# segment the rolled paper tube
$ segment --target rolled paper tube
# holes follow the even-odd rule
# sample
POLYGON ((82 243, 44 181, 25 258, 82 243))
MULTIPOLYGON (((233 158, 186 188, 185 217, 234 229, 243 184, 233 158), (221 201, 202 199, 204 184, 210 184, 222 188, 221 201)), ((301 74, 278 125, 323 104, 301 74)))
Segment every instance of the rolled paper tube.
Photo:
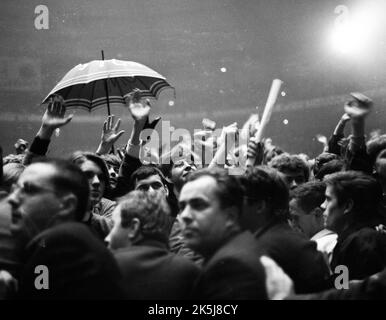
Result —
MULTIPOLYGON (((274 105, 276 102, 281 86, 283 82, 279 79, 274 79, 271 86, 269 94, 267 99, 262 118, 259 128, 255 135, 254 140, 258 142, 260 142, 263 136, 264 131, 270 119, 273 109, 274 105)), ((255 159, 247 159, 246 166, 253 166, 254 164, 255 159)))
POLYGON ((270 119, 273 109, 275 103, 277 99, 281 86, 283 82, 282 81, 278 79, 274 79, 272 83, 270 91, 267 100, 262 118, 259 129, 257 132, 255 136, 257 140, 257 141, 261 141, 262 136, 263 138, 263 133, 270 119))

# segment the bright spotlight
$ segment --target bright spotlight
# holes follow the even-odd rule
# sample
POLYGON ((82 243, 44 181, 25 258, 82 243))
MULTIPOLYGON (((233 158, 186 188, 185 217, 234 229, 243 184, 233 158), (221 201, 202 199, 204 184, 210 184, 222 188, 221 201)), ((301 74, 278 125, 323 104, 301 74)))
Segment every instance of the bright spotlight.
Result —
POLYGON ((371 44, 375 39, 380 28, 378 28, 380 21, 379 10, 381 9, 376 6, 376 2, 368 3, 349 10, 347 6, 340 5, 335 8, 336 17, 334 27, 331 33, 330 38, 332 47, 337 53, 348 55, 362 55, 370 53, 371 49, 371 44))

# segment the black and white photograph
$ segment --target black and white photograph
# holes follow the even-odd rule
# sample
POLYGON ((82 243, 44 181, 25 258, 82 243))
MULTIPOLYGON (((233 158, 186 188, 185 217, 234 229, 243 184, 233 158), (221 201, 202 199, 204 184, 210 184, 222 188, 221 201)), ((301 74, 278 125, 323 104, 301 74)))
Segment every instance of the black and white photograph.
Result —
POLYGON ((216 319, 244 319, 253 305, 246 300, 386 300, 386 0, 1 0, 0 17, 0 300, 124 300, 146 319, 190 319, 204 316, 216 319))

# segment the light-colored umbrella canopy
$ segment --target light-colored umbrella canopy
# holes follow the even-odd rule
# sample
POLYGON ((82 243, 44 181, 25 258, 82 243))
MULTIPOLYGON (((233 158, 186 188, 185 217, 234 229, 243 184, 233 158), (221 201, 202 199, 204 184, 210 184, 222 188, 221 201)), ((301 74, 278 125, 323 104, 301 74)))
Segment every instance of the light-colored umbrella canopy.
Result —
POLYGON ((142 97, 148 97, 157 98, 160 91, 166 88, 174 88, 167 82, 165 77, 145 65, 135 62, 112 59, 110 60, 95 60, 85 64, 80 64, 71 69, 46 97, 43 101, 43 103, 47 102, 50 96, 54 94, 58 94, 62 96, 65 101, 67 108, 84 108, 90 111, 93 109, 105 106, 107 102, 105 82, 107 84, 110 105, 116 104, 120 104, 124 105, 124 97, 131 93, 135 89, 139 89, 142 97))

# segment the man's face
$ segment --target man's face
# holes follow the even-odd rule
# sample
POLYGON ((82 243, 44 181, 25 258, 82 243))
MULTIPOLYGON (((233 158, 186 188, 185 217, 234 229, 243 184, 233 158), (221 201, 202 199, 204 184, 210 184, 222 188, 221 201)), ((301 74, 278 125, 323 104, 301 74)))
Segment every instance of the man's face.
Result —
POLYGON ((179 202, 181 211, 180 216, 180 221, 182 230, 186 245, 192 249, 204 255, 210 255, 218 249, 226 238, 227 233, 226 229, 228 220, 227 216, 221 206, 216 192, 217 188, 217 183, 215 179, 209 176, 204 176, 187 183, 182 188, 179 198, 179 202))
POLYGON ((41 232, 51 226, 55 218, 62 207, 61 197, 56 193, 55 188, 52 182, 52 178, 57 174, 55 167, 49 164, 43 163, 36 163, 27 167, 21 175, 8 198, 8 201, 12 209, 12 214, 11 231, 20 241, 28 241, 41 232))
POLYGON ((190 164, 184 159, 180 159, 182 160, 179 160, 175 163, 174 164, 171 172, 173 181, 178 181, 176 180, 180 179, 183 181, 187 180, 186 179, 188 174, 198 169, 196 167, 194 164, 190 164))
POLYGON ((108 171, 110 179, 110 185, 113 190, 116 187, 117 183, 118 176, 119 172, 119 167, 111 165, 107 165, 108 167, 108 171))
POLYGON ((151 194, 162 194, 166 197, 168 193, 167 188, 163 183, 161 178, 159 175, 155 174, 155 175, 150 176, 142 180, 137 181, 135 186, 135 190, 141 190, 145 192, 149 192, 151 194))
POLYGON ((286 182, 289 188, 289 189, 293 189, 302 184, 306 182, 306 179, 303 172, 299 171, 294 171, 284 170, 286 171, 281 171, 286 182))
POLYGON ((91 206, 95 206, 100 201, 103 196, 105 188, 105 183, 103 179, 103 173, 101 169, 97 164, 89 160, 87 160, 80 165, 80 169, 84 172, 88 180, 90 188, 90 202, 91 206))
POLYGON ((325 197, 326 197, 325 201, 321 206, 324 210, 323 215, 325 219, 325 227, 330 230, 337 232, 343 224, 344 220, 344 204, 339 205, 337 197, 332 186, 328 185, 325 192, 325 197))
POLYGON ((313 236, 318 232, 323 229, 323 225, 321 220, 317 215, 320 208, 316 208, 310 212, 306 212, 299 204, 299 200, 295 199, 292 199, 289 204, 289 208, 291 220, 292 226, 293 224, 294 229, 304 234, 309 238, 313 236))
POLYGON ((121 207, 119 204, 114 210, 112 214, 114 225, 108 236, 107 236, 105 240, 110 245, 108 245, 110 249, 115 250, 126 247, 130 244, 127 229, 123 228, 121 225, 121 207))

